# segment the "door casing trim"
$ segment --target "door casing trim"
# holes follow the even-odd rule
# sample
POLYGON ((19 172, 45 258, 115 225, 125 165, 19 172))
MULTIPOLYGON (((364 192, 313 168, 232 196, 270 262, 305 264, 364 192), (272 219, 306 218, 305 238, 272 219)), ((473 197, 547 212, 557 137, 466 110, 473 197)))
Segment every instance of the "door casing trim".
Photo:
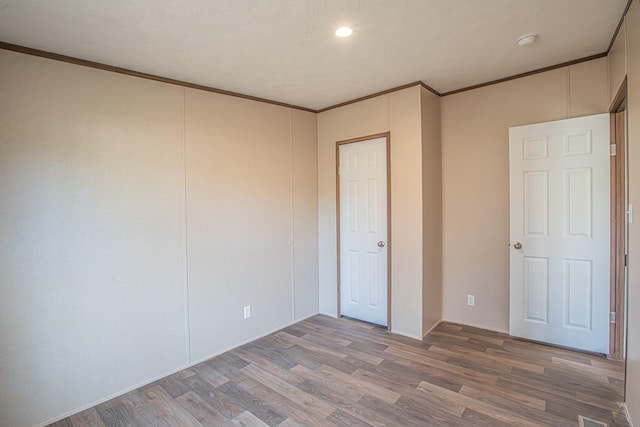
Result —
POLYGON ((626 360, 624 352, 626 346, 625 325, 626 302, 625 297, 628 281, 626 277, 625 256, 627 249, 627 220, 626 211, 628 178, 627 161, 627 121, 626 113, 627 105, 627 78, 625 77, 610 107, 610 144, 616 145, 616 156, 611 157, 610 165, 611 169, 610 180, 612 201, 610 218, 612 223, 610 257, 611 261, 610 304, 610 311, 616 313, 616 321, 610 325, 610 340, 609 357, 615 360, 626 360), (622 127, 618 126, 617 116, 622 119, 622 127))

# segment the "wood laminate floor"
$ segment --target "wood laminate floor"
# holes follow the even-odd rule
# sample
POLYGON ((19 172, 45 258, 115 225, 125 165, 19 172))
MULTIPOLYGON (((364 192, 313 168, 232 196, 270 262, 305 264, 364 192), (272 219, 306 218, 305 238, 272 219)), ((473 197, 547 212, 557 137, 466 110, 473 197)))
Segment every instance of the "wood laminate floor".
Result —
POLYGON ((442 323, 422 341, 397 336, 368 324, 318 315, 173 375, 55 423, 54 427, 107 426, 353 426, 357 427, 458 426, 577 426, 580 415, 615 426, 629 426, 621 409, 624 372, 622 364, 597 357, 513 339, 506 335, 466 326, 442 323))

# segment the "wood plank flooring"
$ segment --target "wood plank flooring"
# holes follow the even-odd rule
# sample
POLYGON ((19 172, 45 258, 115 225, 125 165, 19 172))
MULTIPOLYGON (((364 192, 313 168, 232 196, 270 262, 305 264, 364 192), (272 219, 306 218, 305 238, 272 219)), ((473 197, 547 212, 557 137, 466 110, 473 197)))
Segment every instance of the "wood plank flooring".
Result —
POLYGON ((583 416, 615 426, 629 426, 622 411, 624 369, 622 364, 598 357, 516 340, 506 335, 461 325, 442 323, 422 341, 401 337, 364 323, 318 315, 178 373, 55 423, 54 427, 111 426, 274 426, 287 427, 312 426, 372 427, 443 426, 484 426, 561 427, 578 426, 578 417, 583 416))

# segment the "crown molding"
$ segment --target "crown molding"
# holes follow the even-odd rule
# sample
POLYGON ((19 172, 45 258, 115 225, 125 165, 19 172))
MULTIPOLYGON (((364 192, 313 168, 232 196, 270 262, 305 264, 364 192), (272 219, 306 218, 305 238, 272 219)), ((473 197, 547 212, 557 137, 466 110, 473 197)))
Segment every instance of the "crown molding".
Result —
POLYGON ((625 9, 615 30, 609 45, 607 49, 607 55, 611 50, 612 48, 616 38, 623 24, 629 9, 633 0, 628 0, 625 9))
POLYGON ((136 77, 189 88, 235 97, 275 105, 299 110, 309 112, 316 113, 316 110, 304 107, 271 100, 253 96, 197 84, 136 71, 128 69, 59 54, 0 41, 0 49, 21 53, 87 67, 136 77))
POLYGON ((441 97, 441 94, 421 81, 414 82, 392 88, 354 99, 330 106, 320 109, 316 112, 320 113, 366 100, 383 95, 416 86, 421 86, 436 95, 441 97))
POLYGON ((573 65, 605 57, 609 54, 606 52, 570 61, 554 65, 545 67, 527 72, 479 84, 455 90, 443 93, 443 97, 459 93, 476 89, 525 77, 573 65))

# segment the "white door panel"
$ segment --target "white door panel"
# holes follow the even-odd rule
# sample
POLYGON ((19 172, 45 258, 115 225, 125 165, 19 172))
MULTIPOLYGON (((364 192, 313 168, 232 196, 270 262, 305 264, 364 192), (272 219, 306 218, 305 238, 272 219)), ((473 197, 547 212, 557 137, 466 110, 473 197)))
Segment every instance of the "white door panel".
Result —
POLYGON ((512 335, 595 352, 608 353, 609 267, 609 114, 599 115, 511 128, 510 133, 510 272, 510 331, 512 335), (517 241, 523 246, 519 250, 515 246, 517 241))
POLYGON ((340 284, 341 314, 347 316, 387 326, 387 289, 388 283, 387 264, 387 184, 386 137, 339 145, 340 233, 340 284))

